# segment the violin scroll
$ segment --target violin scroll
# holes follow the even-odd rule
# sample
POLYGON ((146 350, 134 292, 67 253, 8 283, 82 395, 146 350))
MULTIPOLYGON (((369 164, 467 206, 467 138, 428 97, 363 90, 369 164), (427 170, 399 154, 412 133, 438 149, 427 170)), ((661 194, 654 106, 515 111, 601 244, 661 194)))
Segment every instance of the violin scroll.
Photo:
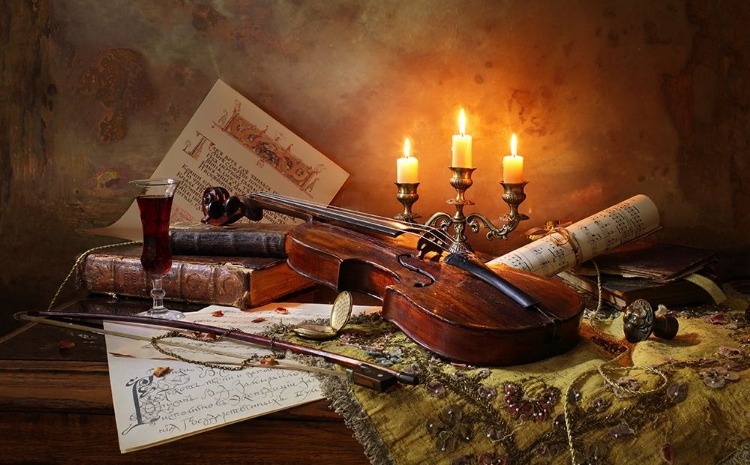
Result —
POLYGON ((243 217, 247 217, 253 221, 258 221, 262 218, 263 214, 261 209, 253 205, 249 199, 236 196, 231 196, 225 187, 209 187, 204 190, 202 198, 202 212, 204 216, 201 222, 216 226, 221 226, 231 224, 243 217))

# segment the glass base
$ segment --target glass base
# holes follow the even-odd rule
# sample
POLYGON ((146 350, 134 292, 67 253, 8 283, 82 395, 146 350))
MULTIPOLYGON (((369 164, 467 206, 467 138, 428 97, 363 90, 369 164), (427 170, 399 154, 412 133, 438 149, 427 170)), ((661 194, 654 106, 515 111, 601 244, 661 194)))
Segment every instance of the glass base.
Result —
POLYGON ((138 314, 140 316, 144 316, 163 319, 174 320, 182 319, 185 316, 183 312, 176 310, 172 310, 166 309, 157 311, 149 310, 145 311, 138 314))

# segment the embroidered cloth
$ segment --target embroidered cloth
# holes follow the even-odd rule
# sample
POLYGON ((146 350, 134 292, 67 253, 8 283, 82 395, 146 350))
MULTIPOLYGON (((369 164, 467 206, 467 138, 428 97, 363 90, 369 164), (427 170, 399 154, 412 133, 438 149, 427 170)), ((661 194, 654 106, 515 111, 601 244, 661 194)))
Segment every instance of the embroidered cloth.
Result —
POLYGON ((651 339, 635 344, 625 342, 621 314, 604 321, 582 321, 580 344, 567 353, 532 364, 494 368, 455 365, 436 358, 406 338, 391 324, 373 319, 348 325, 339 339, 319 344, 323 348, 418 374, 422 383, 381 394, 329 378, 323 385, 333 408, 342 414, 374 464, 569 464, 574 453, 574 463, 598 464, 731 463, 750 463, 750 327, 741 313, 724 314, 713 308, 678 315, 680 330, 674 340, 651 339), (606 365, 628 346, 629 354, 613 365, 606 365))

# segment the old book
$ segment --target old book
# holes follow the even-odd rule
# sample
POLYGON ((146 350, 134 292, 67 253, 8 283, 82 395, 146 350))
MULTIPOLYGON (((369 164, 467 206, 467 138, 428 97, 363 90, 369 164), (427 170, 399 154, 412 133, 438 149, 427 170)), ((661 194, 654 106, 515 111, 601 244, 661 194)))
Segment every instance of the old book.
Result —
MULTIPOLYGON (((681 278, 698 271, 717 260, 716 252, 700 248, 671 244, 664 244, 641 241, 637 241, 622 245, 595 258, 596 265, 601 273, 617 275, 627 277, 639 277, 648 278, 663 283, 681 278)), ((589 261, 573 269, 577 275, 596 276, 596 267, 589 261)))
MULTIPOLYGON (((601 274, 602 300, 622 309, 637 299, 643 299, 647 301, 655 308, 659 303, 666 306, 675 305, 690 305, 712 301, 709 293, 698 285, 686 280, 679 279, 661 283, 645 278, 626 278, 619 276, 601 274)), ((599 293, 596 277, 580 275, 569 271, 562 271, 556 276, 573 288, 597 298, 599 293)))
POLYGON ((225 226, 215 226, 204 224, 178 225, 170 227, 170 237, 173 254, 182 255, 230 256, 239 257, 286 257, 284 243, 291 224, 238 223, 225 226))
MULTIPOLYGON (((289 294, 311 287, 313 282, 291 270, 284 259, 273 257, 222 257, 187 255, 174 255, 171 271, 163 278, 163 287, 166 293, 166 300, 207 304, 216 304, 233 306, 243 309, 250 308, 277 300, 289 294)), ((79 264, 76 274, 76 282, 79 289, 94 293, 112 293, 125 296, 149 297, 150 287, 140 262, 141 246, 129 246, 101 250, 90 253, 79 264)))

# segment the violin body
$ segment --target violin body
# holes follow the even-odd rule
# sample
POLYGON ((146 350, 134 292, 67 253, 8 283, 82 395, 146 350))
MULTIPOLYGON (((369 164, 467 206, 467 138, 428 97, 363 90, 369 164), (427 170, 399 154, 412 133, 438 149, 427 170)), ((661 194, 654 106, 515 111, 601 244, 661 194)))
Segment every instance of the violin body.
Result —
POLYGON ((560 354, 574 347, 579 339, 579 327, 584 305, 578 294, 559 281, 508 268, 493 269, 503 278, 537 300, 544 313, 522 306, 495 287, 460 268, 446 264, 442 259, 419 258, 416 254, 417 238, 408 234, 391 237, 375 236, 313 220, 292 228, 287 238, 286 248, 289 266, 302 275, 340 291, 346 290, 368 294, 381 300, 383 304, 382 316, 396 325, 412 340, 442 357, 457 362, 476 365, 503 366, 527 363, 560 354))
POLYGON ((563 353, 575 346, 579 339, 579 328, 584 306, 580 296, 560 281, 505 267, 489 268, 466 249, 457 249, 452 239, 439 229, 303 201, 268 193, 255 193, 240 197, 226 197, 220 188, 208 188, 204 194, 204 222, 211 224, 226 224, 244 215, 254 221, 261 219, 263 210, 268 209, 306 220, 303 224, 293 227, 287 236, 285 246, 288 265, 302 275, 337 290, 363 293, 379 298, 383 302, 382 316, 396 325, 416 343, 446 359, 474 365, 504 366, 528 363, 563 353))

